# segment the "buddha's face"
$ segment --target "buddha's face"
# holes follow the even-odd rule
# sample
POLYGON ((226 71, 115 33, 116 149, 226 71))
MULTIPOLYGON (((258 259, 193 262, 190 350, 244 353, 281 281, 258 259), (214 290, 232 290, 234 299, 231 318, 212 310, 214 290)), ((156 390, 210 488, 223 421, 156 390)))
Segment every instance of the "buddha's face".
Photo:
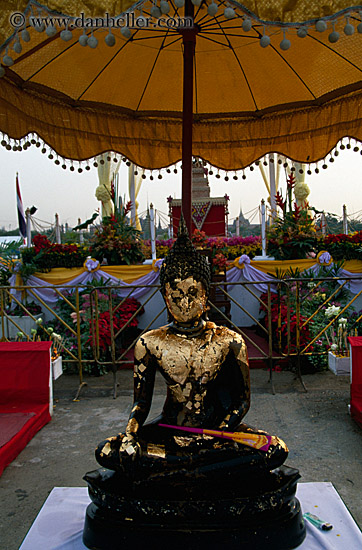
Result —
POLYGON ((175 290, 171 287, 170 283, 166 283, 165 290, 165 302, 170 313, 176 322, 183 323, 196 323, 200 318, 206 308, 207 298, 207 294, 203 284, 192 277, 182 280, 177 280, 175 290))

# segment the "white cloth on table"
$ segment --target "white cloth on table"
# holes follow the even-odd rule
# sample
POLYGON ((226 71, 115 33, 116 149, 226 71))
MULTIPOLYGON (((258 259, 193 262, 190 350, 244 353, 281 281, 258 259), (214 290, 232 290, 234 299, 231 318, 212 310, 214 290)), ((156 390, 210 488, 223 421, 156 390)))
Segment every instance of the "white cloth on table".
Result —
MULTIPOLYGON (((34 522, 19 550, 32 550, 36 549, 49 550, 86 550, 82 537, 85 513, 86 508, 90 501, 86 487, 55 487, 50 494, 34 522)), ((303 512, 310 512, 333 525, 333 529, 329 531, 322 531, 307 522, 307 535, 305 541, 299 546, 299 550, 360 550, 362 546, 362 534, 331 482, 298 483, 297 496, 301 503, 303 512)))

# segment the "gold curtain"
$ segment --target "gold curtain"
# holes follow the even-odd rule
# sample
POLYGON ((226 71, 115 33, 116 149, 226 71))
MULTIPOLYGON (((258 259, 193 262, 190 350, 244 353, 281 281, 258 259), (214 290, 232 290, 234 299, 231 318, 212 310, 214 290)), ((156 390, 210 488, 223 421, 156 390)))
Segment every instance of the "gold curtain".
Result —
MULTIPOLYGON (((20 139, 30 131, 34 131, 62 157, 79 160, 91 158, 102 151, 111 150, 123 154, 138 166, 156 170, 181 160, 181 121, 174 118, 135 117, 94 107, 78 106, 74 108, 58 99, 43 96, 31 90, 22 90, 3 77, 0 89, 0 129, 15 139, 20 139), (53 124, 47 123, 50 118, 53 124)), ((266 115, 260 119, 234 120, 220 118, 213 121, 195 120, 193 134, 193 154, 210 162, 221 169, 241 169, 271 151, 275 151, 296 161, 308 163, 324 158, 342 137, 347 136, 362 141, 362 91, 357 91, 337 100, 333 100, 318 108, 312 107, 301 108, 285 116, 281 113, 266 115)))

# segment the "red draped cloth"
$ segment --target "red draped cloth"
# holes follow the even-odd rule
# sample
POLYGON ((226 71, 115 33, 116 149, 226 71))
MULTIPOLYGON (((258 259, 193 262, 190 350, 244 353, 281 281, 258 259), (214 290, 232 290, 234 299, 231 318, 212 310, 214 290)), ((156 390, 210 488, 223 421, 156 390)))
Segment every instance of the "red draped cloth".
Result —
POLYGON ((51 342, 0 342, 0 476, 4 469, 20 452, 37 432, 51 419, 50 408, 51 360, 51 342))
POLYGON ((350 410, 352 418, 362 427, 362 339, 361 335, 356 337, 348 337, 348 340, 351 346, 352 358, 351 390, 351 395, 350 410))

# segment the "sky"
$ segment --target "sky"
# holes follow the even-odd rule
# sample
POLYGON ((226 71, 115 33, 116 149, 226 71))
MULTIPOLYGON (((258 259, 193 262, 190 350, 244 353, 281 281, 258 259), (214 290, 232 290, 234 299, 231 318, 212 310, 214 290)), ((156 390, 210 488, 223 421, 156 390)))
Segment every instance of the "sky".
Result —
MULTIPOLYGON (((0 211, 0 227, 8 230, 17 228, 17 218, 15 184, 16 172, 18 172, 24 208, 34 206, 38 209, 34 218, 48 224, 54 223, 55 213, 58 213, 61 225, 67 223, 71 227, 77 224, 79 218, 83 221, 91 216, 100 205, 94 195, 98 182, 97 169, 92 166, 91 170, 78 174, 76 165, 75 172, 64 170, 33 146, 26 151, 12 152, 0 146, 0 182, 1 188, 0 211)), ((315 165, 311 166, 313 173, 304 180, 310 187, 309 203, 317 209, 342 216, 342 205, 346 203, 348 216, 362 217, 362 154, 345 149, 341 151, 333 164, 327 161, 328 169, 323 171, 320 163, 320 174, 314 174, 315 165)), ((241 172, 237 181, 233 180, 234 173, 229 173, 229 181, 225 182, 223 175, 219 180, 214 176, 209 177, 211 196, 217 197, 224 196, 226 192, 230 198, 229 207, 229 224, 238 215, 241 208, 245 216, 253 223, 259 223, 258 215, 256 210, 262 198, 267 200, 268 194, 259 170, 256 166, 254 171, 246 170, 246 180, 241 179, 241 172)), ((167 221, 168 207, 166 198, 170 195, 176 198, 181 198, 181 169, 176 175, 162 171, 163 180, 157 179, 158 172, 154 172, 154 180, 144 179, 138 198, 140 215, 145 212, 151 202, 160 213, 163 227, 167 221)), ((128 168, 122 163, 119 179, 120 195, 128 200, 128 168)), ((285 176, 281 180, 282 189, 285 188, 285 176)))

